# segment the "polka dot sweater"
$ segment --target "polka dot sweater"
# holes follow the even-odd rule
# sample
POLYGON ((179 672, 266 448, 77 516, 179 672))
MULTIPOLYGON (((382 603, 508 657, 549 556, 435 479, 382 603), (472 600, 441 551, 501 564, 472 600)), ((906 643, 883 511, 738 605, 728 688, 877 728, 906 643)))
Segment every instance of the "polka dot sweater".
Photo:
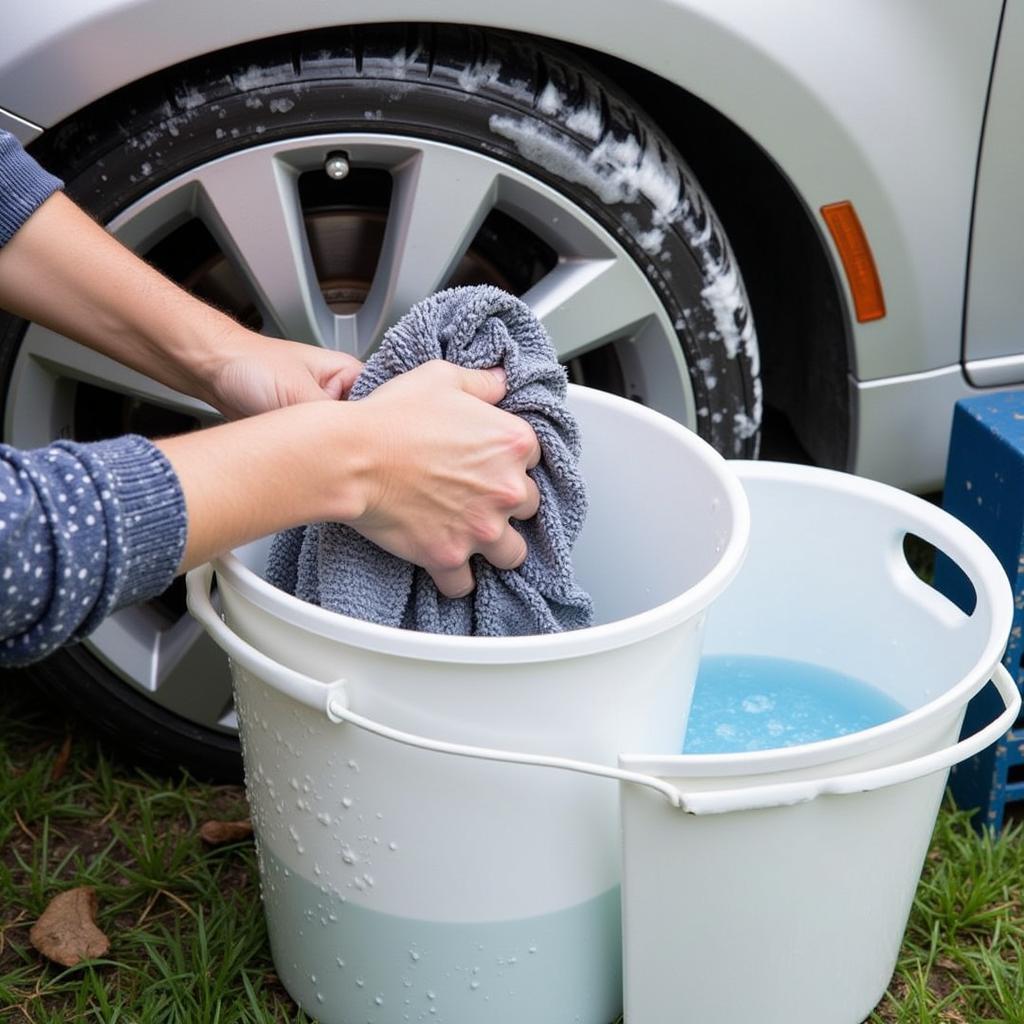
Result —
POLYGON ((6 243, 42 202, 63 185, 60 180, 47 172, 26 153, 15 138, 8 132, 0 130, 0 246, 6 243))
POLYGON ((62 645, 83 638, 110 613, 127 604, 155 596, 170 583, 181 560, 187 534, 184 499, 176 475, 163 454, 147 438, 132 435, 90 444, 61 441, 41 450, 22 451, 0 444, 0 665, 20 665, 43 657, 62 645))
MULTIPOLYGON (((42 658, 64 644, 81 639, 118 607, 157 595, 171 582, 184 550, 187 526, 184 499, 175 473, 162 453, 147 439, 134 435, 86 445, 62 440, 44 449, 25 452, 0 444, 0 666, 19 665, 42 658)), ((11 134, 0 130, 0 247, 10 240, 23 223, 62 184, 28 156, 11 134)))

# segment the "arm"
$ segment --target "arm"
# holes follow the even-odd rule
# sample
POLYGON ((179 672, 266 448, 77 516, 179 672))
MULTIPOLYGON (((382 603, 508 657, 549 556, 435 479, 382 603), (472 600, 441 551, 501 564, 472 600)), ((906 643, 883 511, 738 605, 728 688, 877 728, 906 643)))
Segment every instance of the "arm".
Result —
POLYGON ((62 182, 39 167, 10 134, 0 130, 0 306, 77 340, 176 389, 200 397, 232 419, 303 401, 343 398, 362 366, 353 357, 302 344, 265 338, 246 329, 222 313, 192 297, 128 251, 58 191, 62 182))
POLYGON ((319 519, 347 522, 383 548, 429 569, 443 592, 458 597, 474 587, 468 558, 477 551, 498 567, 513 568, 526 556, 525 544, 508 519, 534 516, 540 495, 524 471, 540 458, 536 438, 524 420, 493 407, 505 394, 501 371, 469 370, 435 361, 400 376, 357 403, 304 403, 156 443, 132 436, 93 444, 62 442, 31 453, 0 447, 0 664, 21 664, 43 656, 64 643, 83 637, 118 606, 157 595, 175 575, 235 546, 282 529, 319 519))
POLYGON ((75 339, 175 389, 204 400, 232 419, 303 401, 344 397, 362 366, 350 356, 299 343, 269 339, 248 330, 228 316, 188 294, 118 242, 59 191, 45 200, 0 250, 0 307, 75 339))

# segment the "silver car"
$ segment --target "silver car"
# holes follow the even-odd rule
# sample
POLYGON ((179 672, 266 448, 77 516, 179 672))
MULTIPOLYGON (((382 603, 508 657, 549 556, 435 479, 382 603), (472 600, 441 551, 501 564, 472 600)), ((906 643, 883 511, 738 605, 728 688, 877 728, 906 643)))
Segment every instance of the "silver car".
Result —
MULTIPOLYGON (((367 355, 408 305, 447 283, 491 282, 522 296, 545 322, 574 380, 628 396, 684 421, 729 456, 781 455, 864 474, 923 492, 941 484, 953 402, 980 389, 1024 382, 1024 291, 1017 279, 1024 264, 1024 148, 1015 118, 1024 75, 1024 9, 992 0, 868 0, 840 5, 803 0, 635 0, 630 4, 376 0, 375 4, 230 0, 41 0, 6 12, 0 40, 0 126, 15 132, 93 216, 168 275, 263 332, 367 355)), ((160 598, 111 617, 87 643, 58 654, 37 671, 71 703, 146 754, 216 774, 238 770, 227 669, 185 612, 179 584, 160 598)), ((169 433, 212 422, 213 411, 39 327, 0 315, 0 389, 4 441, 30 448, 57 436, 93 439, 121 432, 169 433)))

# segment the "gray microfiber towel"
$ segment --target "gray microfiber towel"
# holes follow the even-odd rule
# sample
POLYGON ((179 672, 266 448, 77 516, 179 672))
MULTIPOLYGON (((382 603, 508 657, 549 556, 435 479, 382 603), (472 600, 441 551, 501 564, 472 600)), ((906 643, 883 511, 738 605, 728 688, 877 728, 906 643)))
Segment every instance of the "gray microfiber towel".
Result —
POLYGON ((593 616, 592 602, 576 581, 570 555, 586 516, 587 497, 579 466, 581 446, 578 425, 565 407, 567 381, 546 331, 522 301, 492 286, 452 288, 423 300, 390 329, 353 386, 348 401, 359 400, 393 377, 432 359, 444 359, 474 370, 503 365, 507 376, 507 393, 498 406, 527 420, 537 435, 542 455, 538 466, 529 472, 540 492, 539 512, 531 520, 513 523, 528 545, 526 562, 516 570, 498 570, 477 555, 470 560, 477 586, 470 595, 454 600, 441 595, 427 572, 379 548, 350 527, 336 523, 320 523, 283 532, 275 538, 268 560, 267 579, 279 588, 326 609, 380 624, 449 635, 509 636, 551 633, 589 626, 593 616))

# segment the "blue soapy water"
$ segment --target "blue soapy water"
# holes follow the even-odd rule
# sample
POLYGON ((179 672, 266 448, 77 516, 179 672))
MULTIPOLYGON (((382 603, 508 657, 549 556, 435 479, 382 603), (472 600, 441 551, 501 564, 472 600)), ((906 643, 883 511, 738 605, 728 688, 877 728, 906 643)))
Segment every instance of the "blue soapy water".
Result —
POLYGON ((905 713, 907 709, 885 693, 860 680, 826 668, 795 660, 758 656, 719 655, 702 658, 682 752, 691 754, 736 753, 805 744, 830 739, 876 726, 905 713))

